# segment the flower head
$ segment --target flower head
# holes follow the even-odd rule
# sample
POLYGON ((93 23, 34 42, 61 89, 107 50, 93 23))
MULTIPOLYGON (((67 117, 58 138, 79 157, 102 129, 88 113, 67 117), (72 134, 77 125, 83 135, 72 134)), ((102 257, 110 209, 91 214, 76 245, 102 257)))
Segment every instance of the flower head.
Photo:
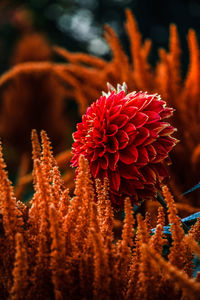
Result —
POLYGON ((166 107, 166 103, 156 94, 151 95, 141 92, 134 92, 127 94, 122 90, 118 92, 114 90, 107 94, 103 94, 99 99, 88 108, 86 113, 82 118, 82 122, 77 125, 77 130, 74 135, 72 166, 78 166, 79 155, 84 155, 88 160, 93 178, 101 178, 108 177, 110 184, 110 197, 113 205, 119 207, 123 206, 125 197, 129 196, 133 203, 154 197, 156 194, 156 188, 159 188, 164 178, 168 177, 166 165, 169 161, 168 154, 177 142, 171 135, 176 129, 164 120, 172 115, 174 109, 166 107))

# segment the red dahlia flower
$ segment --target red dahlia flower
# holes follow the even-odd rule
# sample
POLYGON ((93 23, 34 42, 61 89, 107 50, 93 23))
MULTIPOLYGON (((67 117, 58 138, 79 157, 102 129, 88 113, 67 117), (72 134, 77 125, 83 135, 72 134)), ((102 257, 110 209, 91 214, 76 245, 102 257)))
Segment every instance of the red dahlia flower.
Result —
POLYGON ((102 179, 108 177, 110 184, 110 195, 113 205, 119 207, 123 206, 124 198, 129 195, 133 203, 154 197, 156 192, 164 178, 168 177, 166 165, 169 161, 168 154, 177 142, 176 139, 170 136, 176 129, 163 120, 171 116, 174 109, 166 107, 166 103, 156 94, 151 95, 141 92, 137 93, 133 92, 126 95, 124 91, 117 92, 113 90, 110 94, 102 96, 88 108, 86 113, 82 118, 82 122, 77 125, 77 130, 74 135, 72 166, 78 166, 79 155, 84 155, 87 159, 89 163, 91 172, 93 177, 102 179))

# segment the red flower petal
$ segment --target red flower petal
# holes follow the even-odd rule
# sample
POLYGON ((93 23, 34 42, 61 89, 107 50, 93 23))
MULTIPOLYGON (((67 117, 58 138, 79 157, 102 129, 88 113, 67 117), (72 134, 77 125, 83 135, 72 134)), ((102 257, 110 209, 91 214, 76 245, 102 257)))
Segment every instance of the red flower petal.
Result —
POLYGON ((125 133, 127 132, 121 129, 117 134, 116 137, 119 142, 119 150, 123 149, 128 145, 129 141, 129 137, 127 133, 125 133))
POLYGON ((127 123, 123 128, 124 131, 129 135, 131 135, 135 133, 136 132, 136 128, 134 124, 132 123, 127 123))
POLYGON ((136 114, 138 110, 135 106, 127 106, 129 107, 125 107, 122 111, 121 113, 123 113, 127 115, 130 119, 134 117, 136 114))
POLYGON ((146 98, 142 97, 141 98, 141 94, 140 92, 136 94, 135 92, 131 93, 126 96, 127 101, 128 99, 126 106, 134 106, 138 108, 138 110, 142 110, 148 102, 146 98))
POLYGON ((112 124, 108 127, 107 131, 107 135, 109 136, 112 136, 116 134, 118 131, 118 126, 116 124, 112 124))
POLYGON ((157 101, 159 100, 155 97, 153 101, 150 102, 152 103, 148 103, 150 104, 146 106, 144 110, 146 114, 146 110, 151 111, 153 111, 159 114, 162 110, 163 111, 165 103, 166 105, 165 101, 161 100, 157 101))
POLYGON ((154 170, 157 174, 157 178, 161 181, 165 178, 169 176, 169 174, 166 168, 163 163, 159 163, 152 165, 154 169, 154 170))
POLYGON ((146 166, 142 168, 141 169, 142 174, 146 180, 146 183, 149 184, 155 184, 156 182, 156 174, 152 168, 147 166, 146 166))
POLYGON ((115 138, 117 137, 111 136, 110 136, 108 140, 108 143, 106 145, 106 150, 111 153, 112 153, 116 152, 119 148, 119 143, 117 139, 115 138))
POLYGON ((109 162, 108 159, 108 155, 107 157, 106 155, 102 157, 100 161, 101 167, 102 169, 106 170, 108 167, 109 162))
POLYGON ((144 127, 138 129, 138 134, 135 138, 134 143, 136 146, 141 145, 144 143, 149 136, 150 134, 148 129, 144 127))
POLYGON ((134 124, 135 124, 136 128, 140 128, 141 127, 147 122, 148 118, 149 117, 145 114, 140 112, 138 112, 135 116, 133 120, 134 124))
POLYGON ((90 164, 90 166, 91 172, 95 179, 97 176, 100 168, 100 164, 98 160, 95 161, 90 164))
POLYGON ((168 118, 173 115, 173 113, 174 109, 170 108, 166 108, 160 113, 160 117, 163 118, 161 119, 168 118))
POLYGON ((138 157, 138 151, 135 145, 133 144, 120 151, 120 161, 121 161, 126 164, 128 164, 128 165, 133 163, 137 161, 138 157))
POLYGON ((119 129, 120 128, 123 127, 127 122, 129 119, 130 118, 126 115, 124 114, 120 114, 116 116, 110 118, 110 122, 111 122, 117 125, 119 129))
POLYGON ((145 164, 144 165, 148 163, 149 162, 149 158, 147 149, 144 147, 138 147, 138 154, 139 154, 138 158, 137 163, 141 164, 145 164))
POLYGON ((148 153, 149 161, 151 162, 154 158, 155 160, 155 158, 157 154, 156 150, 155 149, 152 145, 148 145, 145 147, 148 153))
POLYGON ((120 186, 120 174, 118 169, 117 169, 113 172, 114 171, 109 171, 110 184, 111 188, 115 190, 116 191, 118 191, 120 186))
POLYGON ((115 116, 119 115, 120 111, 121 113, 122 105, 117 105, 113 107, 110 109, 110 117, 117 117, 115 116))
POLYGON ((115 171, 117 166, 117 164, 119 160, 119 153, 118 151, 109 155, 109 168, 113 171, 115 171))
POLYGON ((161 118, 159 114, 157 112, 153 111, 145 111, 145 115, 149 116, 148 117, 147 125, 148 124, 149 124, 153 122, 159 121, 161 118))
POLYGON ((161 131, 159 135, 162 136, 167 136, 173 133, 176 129, 172 126, 169 125, 169 126, 165 128, 161 131))
POLYGON ((141 174, 135 166, 134 164, 128 165, 127 165, 124 164, 119 166, 120 175, 123 177, 127 179, 138 179, 141 175, 141 174))
MULTIPOLYGON (((132 196, 132 195, 136 194, 136 188, 137 188, 135 184, 136 183, 138 182, 135 180, 127 180, 123 178, 122 178, 121 182, 121 186, 120 191, 128 195, 128 196, 132 196)), ((143 186, 144 188, 144 185, 143 186)))

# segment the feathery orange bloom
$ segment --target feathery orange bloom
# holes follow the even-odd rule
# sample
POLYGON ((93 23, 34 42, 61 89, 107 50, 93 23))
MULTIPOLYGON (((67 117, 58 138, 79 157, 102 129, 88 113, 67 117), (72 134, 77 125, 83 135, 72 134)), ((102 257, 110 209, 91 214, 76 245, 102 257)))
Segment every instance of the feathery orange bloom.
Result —
MULTIPOLYGON (((121 237, 114 241, 113 234, 113 214, 109 198, 109 184, 106 178, 103 184, 99 182, 96 190, 89 171, 89 164, 83 156, 80 157, 79 170, 76 179, 75 195, 71 198, 63 186, 57 166, 51 167, 55 163, 47 136, 43 132, 43 148, 41 153, 36 134, 34 140, 34 183, 35 193, 31 203, 27 206, 19 202, 15 203, 17 208, 11 212, 16 221, 19 211, 24 220, 23 227, 12 227, 15 234, 20 228, 21 233, 16 235, 18 241, 16 249, 8 247, 8 239, 4 231, 0 231, 0 260, 1 264, 0 273, 0 292, 3 300, 7 299, 9 294, 16 298, 25 295, 26 299, 61 299, 65 297, 72 299, 120 299, 124 300, 137 299, 174 299, 181 299, 182 295, 190 299, 198 299, 200 288, 198 280, 199 276, 194 280, 186 274, 192 271, 190 263, 193 257, 186 248, 187 240, 182 233, 181 223, 176 215, 177 211, 172 197, 167 188, 162 188, 169 207, 169 215, 174 243, 169 250, 169 259, 174 263, 179 263, 178 268, 169 261, 162 259, 162 230, 164 223, 164 215, 162 209, 159 209, 158 222, 155 237, 150 236, 147 226, 148 221, 143 219, 141 215, 137 215, 137 226, 134 222, 130 200, 126 198, 125 205, 125 219, 121 237), (28 282, 24 277, 27 272, 31 274, 28 282), (183 260, 178 260, 178 249, 183 260), (184 249, 178 248, 178 240, 184 249), (95 193, 99 195, 95 200, 95 193), (177 262, 173 262, 177 256, 177 262)), ((199 221, 189 232, 189 237, 192 250, 199 253, 199 248, 194 240, 198 239, 199 221)), ((0 178, 6 178, 5 164, 1 155, 0 167, 0 178)), ((4 181, 0 181, 0 186, 2 193, 4 190, 4 181)), ((3 221, 7 213, 3 210, 3 221)))
POLYGON ((29 283, 28 282, 28 264, 26 248, 24 242, 23 237, 21 233, 16 233, 15 239, 16 241, 16 248, 15 261, 13 271, 13 285, 10 294, 10 299, 15 300, 21 300, 26 298, 27 291, 29 283))

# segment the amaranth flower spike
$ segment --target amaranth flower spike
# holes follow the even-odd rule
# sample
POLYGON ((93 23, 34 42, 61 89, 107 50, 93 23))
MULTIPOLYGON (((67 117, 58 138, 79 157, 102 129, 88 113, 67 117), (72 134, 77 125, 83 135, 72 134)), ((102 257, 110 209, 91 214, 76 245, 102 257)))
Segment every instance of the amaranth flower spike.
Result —
POLYGON ((72 166, 77 167, 80 154, 84 155, 89 162, 90 168, 93 178, 101 178, 108 177, 110 184, 110 197, 113 205, 119 207, 123 207, 125 197, 129 196, 133 204, 137 204, 139 200, 145 200, 156 196, 156 189, 159 188, 164 178, 169 177, 166 166, 169 162, 168 154, 178 141, 170 135, 175 131, 174 127, 164 120, 173 114, 173 109, 166 107, 166 103, 156 94, 150 95, 145 92, 133 92, 126 95, 124 89, 127 85, 123 84, 123 86, 118 85, 118 92, 110 84, 108 94, 104 94, 88 108, 86 114, 83 115, 82 122, 77 125, 77 130, 74 135, 72 166))

